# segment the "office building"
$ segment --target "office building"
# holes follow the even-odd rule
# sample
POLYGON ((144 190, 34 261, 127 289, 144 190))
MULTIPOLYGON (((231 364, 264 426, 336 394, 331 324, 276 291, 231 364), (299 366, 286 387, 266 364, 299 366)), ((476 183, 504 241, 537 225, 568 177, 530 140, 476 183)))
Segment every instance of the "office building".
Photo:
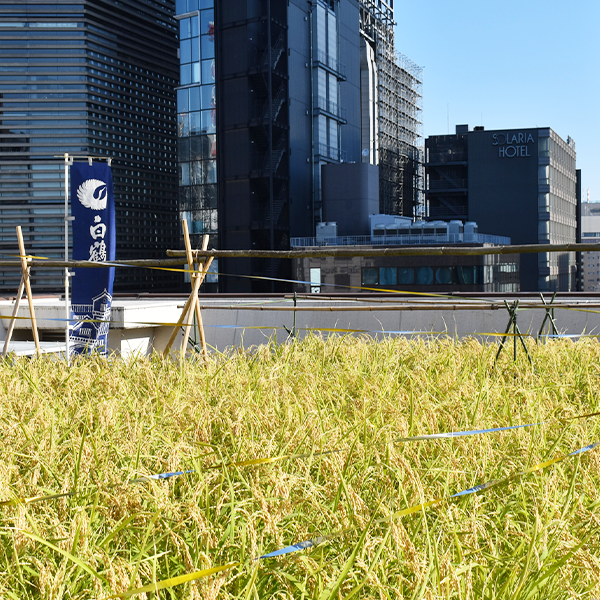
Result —
MULTIPOLYGON (((217 174, 217 133, 215 31, 214 0, 176 0, 176 9, 179 31, 180 76, 177 91, 177 141, 179 184, 179 218, 187 220, 192 247, 201 247, 203 235, 209 235, 209 248, 218 247, 217 174)), ((214 260, 203 287, 203 291, 217 291, 218 260, 214 260)))
MULTIPOLYGON (((178 82, 177 35, 173 0, 85 0, 75 3, 65 0, 45 4, 27 0, 16 2, 0 1, 0 252, 13 255, 17 247, 15 225, 22 225, 27 253, 61 259, 64 255, 64 155, 112 157, 117 229, 117 259, 164 258, 166 249, 178 247, 175 88, 178 82)), ((118 269, 115 291, 171 290, 180 278, 174 273, 133 269, 126 272, 118 269)), ((36 292, 61 290, 64 281, 60 270, 34 270, 32 287, 36 292)), ((19 284, 20 272, 4 270, 0 278, 0 290, 13 294, 19 284)))
MULTIPOLYGON (((292 0, 288 2, 237 0, 177 0, 176 13, 180 28, 181 81, 178 90, 178 112, 180 212, 192 225, 192 245, 198 246, 203 234, 211 235, 211 245, 224 249, 288 249, 291 236, 314 236, 316 224, 324 219, 322 172, 326 165, 364 162, 383 165, 380 204, 394 214, 412 214, 419 195, 412 187, 416 179, 420 133, 420 82, 418 68, 399 61, 393 49, 393 12, 390 5, 383 13, 367 0, 292 0), (385 30, 385 44, 376 42, 385 30), (368 52, 370 64, 363 64, 368 52)), ((289 261, 249 259, 221 260, 217 270, 230 276, 219 276, 220 291, 287 291, 289 284, 273 280, 291 278, 289 261), (266 277, 251 280, 248 275, 266 277)))
MULTIPOLYGON (((321 220, 321 166, 328 163, 360 162, 360 93, 358 3, 354 0, 309 3, 297 0, 286 3, 269 0, 259 5, 249 2, 220 3, 216 17, 218 40, 217 63, 217 97, 220 243, 223 248, 288 249, 290 236, 314 231, 315 223, 321 220)), ((290 261, 239 259, 227 263, 223 271, 277 278, 291 278, 290 261)), ((273 291, 290 289, 289 283, 230 278, 222 282, 221 290, 273 291)))
MULTIPOLYGON (((482 126, 471 130, 465 125, 459 125, 453 135, 430 136, 426 141, 427 202, 430 219, 476 221, 484 231, 497 235, 509 236, 514 244, 563 244, 577 242, 577 213, 580 196, 575 162, 576 156, 574 141, 570 138, 563 140, 550 128, 540 128, 486 131, 482 126)), ((569 291, 577 289, 577 270, 575 253, 545 253, 522 255, 520 271, 522 291, 569 291)))
POLYGON ((600 292, 600 203, 588 203, 581 203, 581 241, 584 243, 599 243, 598 251, 589 251, 581 253, 581 291, 590 292, 600 292))
MULTIPOLYGON (((438 255, 416 255, 412 256, 374 256, 303 258, 294 260, 294 280, 311 283, 296 285, 297 291, 317 293, 389 290, 413 292, 449 293, 454 292, 519 292, 519 255, 490 255, 468 256, 438 255)), ((348 246, 361 246, 367 249, 402 247, 451 246, 489 247, 511 244, 510 238, 480 233, 477 223, 454 220, 450 222, 417 220, 396 215, 374 214, 372 200, 365 201, 364 194, 351 192, 352 187, 360 189, 360 181, 354 181, 344 173, 344 165, 329 167, 325 172, 326 204, 332 216, 337 216, 337 220, 318 224, 315 237, 291 239, 293 249, 312 249, 320 247, 348 249, 348 246), (340 181, 344 178, 348 180, 346 188, 338 192, 329 189, 329 181, 340 181), (343 206, 342 197, 350 204, 350 211, 343 206), (354 224, 346 217, 346 211, 352 215, 354 224), (335 171, 340 171, 341 178, 335 178, 335 171)), ((369 179, 363 175, 362 180, 368 183, 369 179)))
MULTIPOLYGON (((181 83, 177 91, 178 109, 180 212, 192 225, 192 245, 199 246, 202 235, 209 233, 212 245, 227 249, 288 249, 290 235, 310 234, 321 217, 320 170, 325 163, 360 162, 360 89, 358 7, 356 0, 307 3, 299 0, 283 3, 273 0, 257 3, 244 0, 226 0, 215 5, 211 0, 177 0, 176 13, 180 28, 181 83)), ((233 275, 291 278, 290 264, 274 260, 238 259, 220 262, 218 270, 232 275, 218 278, 220 291, 272 291, 289 288, 288 284, 233 275)))
MULTIPOLYGON (((294 279, 311 283, 296 285, 296 291, 306 293, 355 293, 381 291, 395 291, 442 294, 458 292, 469 293, 493 292, 512 293, 519 292, 519 256, 489 255, 485 256, 415 256, 364 258, 360 257, 344 258, 304 258, 294 260, 294 279)), ((470 247, 481 245, 469 243, 470 247)))

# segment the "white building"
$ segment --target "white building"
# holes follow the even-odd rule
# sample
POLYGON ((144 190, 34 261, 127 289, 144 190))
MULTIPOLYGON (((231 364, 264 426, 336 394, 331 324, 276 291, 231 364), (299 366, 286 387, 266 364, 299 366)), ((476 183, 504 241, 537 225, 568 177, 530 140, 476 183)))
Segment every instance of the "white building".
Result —
POLYGON ((581 227, 583 243, 591 243, 596 242, 599 244, 598 251, 582 252, 582 291, 600 291, 600 203, 583 203, 581 208, 582 220, 581 227))

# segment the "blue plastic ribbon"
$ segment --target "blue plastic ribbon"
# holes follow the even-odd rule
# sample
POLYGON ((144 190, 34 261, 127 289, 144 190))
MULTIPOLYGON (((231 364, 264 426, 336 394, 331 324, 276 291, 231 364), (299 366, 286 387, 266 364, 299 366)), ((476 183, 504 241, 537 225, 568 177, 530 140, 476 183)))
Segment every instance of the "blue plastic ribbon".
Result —
POLYGON ((542 425, 543 421, 537 423, 523 424, 519 425, 500 427, 487 429, 473 430, 469 430, 454 432, 440 433, 398 438, 395 441, 399 442, 438 439, 460 437, 464 437, 489 433, 525 428, 542 425))
POLYGON ((260 556, 259 559, 267 558, 271 558, 288 554, 301 550, 316 546, 330 539, 326 536, 320 536, 312 539, 294 544, 280 549, 264 555, 260 556))
POLYGON ((580 454, 581 454, 594 448, 598 446, 600 444, 598 443, 593 443, 589 445, 579 449, 569 454, 569 456, 574 456, 580 454))
MULTIPOLYGON (((219 566, 158 582, 139 588, 111 596, 109 598, 125 598, 145 592, 168 588, 215 574, 242 565, 238 562, 219 566)), ((479 492, 500 483, 509 481, 519 476, 536 471, 561 461, 568 457, 580 454, 596 447, 598 443, 592 443, 571 453, 546 462, 537 464, 519 473, 497 480, 478 485, 448 497, 448 499, 479 492)), ((260 556, 254 560, 258 560, 287 555, 301 550, 310 548, 354 530, 356 528, 351 528, 329 535, 312 538, 306 541, 296 543, 260 556)), ((443 502, 446 498, 437 498, 427 502, 409 507, 383 519, 379 519, 376 523, 390 522, 402 516, 416 513, 443 502)))
MULTIPOLYGON (((446 499, 450 499, 477 493, 483 491, 501 483, 509 481, 523 475, 537 471, 557 463, 569 457, 581 454, 597 447, 600 443, 593 443, 570 453, 542 463, 537 464, 522 471, 504 478, 492 480, 466 489, 451 495, 446 498, 437 498, 399 511, 390 517, 384 518, 374 522, 379 523, 389 522, 400 516, 411 514, 432 506, 439 504, 446 499)), ((331 539, 338 537, 353 529, 349 529, 329 535, 312 538, 306 541, 296 543, 267 554, 260 556, 259 559, 275 557, 292 553, 304 549, 311 548, 331 539)))
POLYGON ((174 477, 186 474, 194 473, 196 470, 183 470, 185 471, 168 472, 139 477, 128 482, 130 484, 143 482, 151 480, 165 480, 174 477))

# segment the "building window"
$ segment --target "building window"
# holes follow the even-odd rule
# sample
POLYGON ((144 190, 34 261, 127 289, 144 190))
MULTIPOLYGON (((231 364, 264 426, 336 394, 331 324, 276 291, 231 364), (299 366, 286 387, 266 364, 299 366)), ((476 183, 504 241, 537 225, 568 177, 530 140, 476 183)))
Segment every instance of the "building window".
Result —
POLYGON ((435 277, 436 283, 441 284, 451 284, 454 282, 453 273, 453 268, 449 266, 445 267, 440 267, 436 268, 435 277))
POLYGON ((362 285, 365 286, 378 285, 379 282, 378 277, 378 268, 362 268, 362 285))
POLYGON ((415 279, 415 275, 414 268, 410 267, 402 267, 398 269, 398 281, 400 285, 406 284, 406 285, 410 284, 414 284, 415 279))
POLYGON ((397 285, 397 269, 394 267, 379 267, 379 279, 380 285, 397 285))
POLYGON ((479 283, 481 278, 478 269, 481 269, 481 267, 471 266, 456 266, 457 283, 460 285, 473 285, 479 283))
POLYGON ((433 284, 434 278, 433 267, 418 267, 417 269, 416 280, 419 285, 429 285, 433 284))

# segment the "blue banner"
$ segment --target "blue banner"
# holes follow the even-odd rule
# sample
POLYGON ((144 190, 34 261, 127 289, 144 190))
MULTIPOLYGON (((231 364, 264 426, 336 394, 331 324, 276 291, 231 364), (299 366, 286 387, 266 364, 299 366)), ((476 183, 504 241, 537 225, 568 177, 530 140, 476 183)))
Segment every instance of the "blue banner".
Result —
MULTIPOLYGON (((70 168, 71 184, 71 213, 74 218, 73 225, 73 244, 72 259, 100 262, 114 261, 116 245, 114 200, 111 169, 105 162, 83 163, 74 162, 70 168)), ((111 309, 115 267, 74 269, 72 282, 72 296, 71 313, 74 320, 70 335, 70 354, 107 353, 109 325, 111 309)))

